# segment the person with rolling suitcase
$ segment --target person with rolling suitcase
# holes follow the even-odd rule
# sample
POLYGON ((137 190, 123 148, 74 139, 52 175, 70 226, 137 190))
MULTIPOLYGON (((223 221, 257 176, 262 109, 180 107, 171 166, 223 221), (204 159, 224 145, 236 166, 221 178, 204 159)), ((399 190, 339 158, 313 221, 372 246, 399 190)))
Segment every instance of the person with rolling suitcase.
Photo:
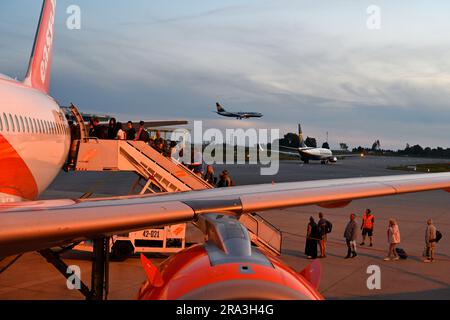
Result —
POLYGON ((390 219, 387 231, 387 235, 389 246, 388 256, 384 259, 384 261, 397 260, 399 260, 399 256, 396 250, 397 245, 400 243, 400 233, 399 228, 395 220, 394 219, 390 219))

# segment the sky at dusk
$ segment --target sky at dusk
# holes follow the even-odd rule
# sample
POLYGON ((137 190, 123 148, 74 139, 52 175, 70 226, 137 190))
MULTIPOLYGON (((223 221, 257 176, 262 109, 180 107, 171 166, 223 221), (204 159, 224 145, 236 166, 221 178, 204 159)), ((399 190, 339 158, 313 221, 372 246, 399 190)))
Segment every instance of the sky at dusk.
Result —
MULTIPOLYGON (((383 148, 404 148, 406 143, 450 147, 450 2, 417 0, 340 0, 252 0, 190 0, 146 0, 118 1, 58 0, 51 93, 63 106, 73 102, 83 111, 117 115, 122 120, 182 119, 203 120, 205 128, 279 128, 282 133, 296 131, 297 123, 301 122, 305 135, 313 136, 323 143, 328 130, 331 147, 337 147, 340 142, 347 142, 351 147, 372 145, 373 140, 379 139, 383 148), (263 119, 242 121, 220 117, 214 113, 216 100, 231 111, 255 111, 264 113, 263 119), (66 8, 73 4, 81 7, 81 30, 68 30, 66 8), (366 11, 370 5, 377 5, 381 10, 380 30, 369 30, 366 24, 369 15, 366 11)), ((21 80, 25 74, 40 12, 41 0, 1 0, 0 5, 0 72, 21 80)))

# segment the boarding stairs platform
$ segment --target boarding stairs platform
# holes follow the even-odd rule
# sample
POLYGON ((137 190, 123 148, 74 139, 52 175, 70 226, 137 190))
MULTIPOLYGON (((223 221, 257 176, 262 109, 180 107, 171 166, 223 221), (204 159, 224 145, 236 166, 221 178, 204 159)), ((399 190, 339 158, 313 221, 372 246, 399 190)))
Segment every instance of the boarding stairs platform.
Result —
MULTIPOLYGON (((80 139, 72 141, 72 149, 74 154, 70 169, 77 171, 125 171, 137 173, 137 181, 133 184, 130 194, 143 194, 165 192, 175 192, 215 188, 179 162, 162 154, 144 142, 140 141, 114 140, 102 140, 87 137, 87 131, 81 116, 76 107, 72 105, 70 110, 76 119, 80 127, 80 139)), ((280 255, 282 239, 281 231, 257 214, 242 214, 239 221, 247 227, 253 243, 271 254, 280 255)))

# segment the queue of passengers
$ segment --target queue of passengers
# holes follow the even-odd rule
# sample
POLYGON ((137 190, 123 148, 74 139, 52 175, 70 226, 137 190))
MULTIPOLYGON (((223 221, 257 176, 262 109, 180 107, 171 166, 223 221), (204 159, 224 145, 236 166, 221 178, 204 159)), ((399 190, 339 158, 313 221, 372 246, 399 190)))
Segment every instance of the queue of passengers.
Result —
MULTIPOLYGON (((347 251, 346 259, 357 257, 357 244, 358 228, 362 232, 363 241, 359 245, 363 247, 368 236, 369 240, 369 246, 373 247, 373 235, 375 218, 371 210, 367 208, 362 218, 362 223, 360 229, 356 220, 356 214, 351 214, 345 228, 343 236, 345 240, 347 251)), ((326 254, 327 234, 332 232, 332 223, 325 219, 323 213, 319 212, 319 222, 317 224, 312 216, 310 217, 307 230, 305 249, 305 253, 308 259, 325 258, 326 254), (318 254, 318 244, 320 249, 320 254, 318 254)), ((383 261, 395 261, 401 258, 406 259, 407 255, 405 251, 398 247, 401 240, 399 227, 395 219, 389 219, 386 231, 387 241, 388 246, 387 255, 383 261)), ((428 219, 425 231, 425 247, 423 252, 424 262, 426 263, 435 262, 435 257, 436 245, 442 237, 442 235, 433 224, 432 219, 428 219)))
MULTIPOLYGON (((141 141, 145 142, 162 154, 176 161, 180 161, 183 156, 183 149, 179 149, 177 142, 173 141, 169 143, 161 137, 160 131, 156 131, 156 137, 152 139, 146 129, 144 120, 139 122, 139 126, 137 132, 132 121, 128 121, 125 129, 121 122, 117 122, 115 118, 110 119, 108 126, 102 125, 97 117, 90 120, 89 136, 100 139, 115 140, 122 140, 141 141)), ((230 187, 236 185, 230 177, 228 170, 223 170, 219 177, 215 177, 213 167, 208 165, 205 173, 203 173, 203 166, 202 153, 199 151, 194 151, 191 156, 191 163, 186 166, 196 174, 212 185, 220 188, 225 187, 230 187)))
MULTIPOLYGON (((159 152, 167 156, 170 156, 169 144, 161 137, 160 131, 156 131, 156 138, 151 138, 145 126, 145 122, 140 120, 138 130, 135 130, 133 122, 128 121, 125 129, 121 122, 117 122, 115 118, 110 119, 108 126, 102 125, 97 118, 92 118, 90 121, 89 136, 104 140, 121 140, 142 141, 147 143, 159 152)), ((173 143, 170 143, 170 148, 174 147, 173 143)))

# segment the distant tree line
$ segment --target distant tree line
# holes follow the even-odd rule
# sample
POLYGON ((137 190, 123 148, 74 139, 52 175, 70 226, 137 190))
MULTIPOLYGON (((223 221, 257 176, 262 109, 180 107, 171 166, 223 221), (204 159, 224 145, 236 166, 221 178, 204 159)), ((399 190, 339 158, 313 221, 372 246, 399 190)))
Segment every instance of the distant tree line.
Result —
POLYGON ((418 144, 411 146, 408 143, 403 150, 392 151, 394 150, 385 150, 374 148, 364 148, 360 146, 352 150, 353 152, 364 153, 380 154, 387 155, 412 156, 417 157, 443 158, 450 158, 450 148, 445 149, 441 147, 434 148, 426 147, 424 148, 418 144))
MULTIPOLYGON (((386 150, 381 148, 381 142, 377 139, 373 143, 371 148, 367 147, 361 147, 361 146, 352 149, 352 153, 361 153, 379 155, 406 156, 440 158, 450 158, 450 148, 445 149, 441 147, 434 148, 426 147, 424 148, 418 144, 411 146, 408 143, 403 150, 386 150)), ((300 142, 298 134, 294 133, 287 133, 279 141, 279 147, 286 147, 297 148, 300 146, 300 142)), ((305 144, 309 147, 317 147, 317 140, 312 137, 307 137, 305 140, 305 144)), ((340 149, 346 151, 350 149, 347 143, 343 142, 340 145, 340 149)), ((323 142, 322 148, 330 149, 328 142, 323 142)))
MULTIPOLYGON (((282 147, 287 147, 296 148, 300 147, 300 140, 298 134, 294 133, 286 133, 283 138, 279 139, 279 146, 282 147)), ((309 136, 305 139, 304 143, 309 147, 311 147, 315 148, 318 146, 316 138, 310 137, 309 136)), ((324 142, 321 147, 329 149, 330 148, 328 142, 324 142)))

